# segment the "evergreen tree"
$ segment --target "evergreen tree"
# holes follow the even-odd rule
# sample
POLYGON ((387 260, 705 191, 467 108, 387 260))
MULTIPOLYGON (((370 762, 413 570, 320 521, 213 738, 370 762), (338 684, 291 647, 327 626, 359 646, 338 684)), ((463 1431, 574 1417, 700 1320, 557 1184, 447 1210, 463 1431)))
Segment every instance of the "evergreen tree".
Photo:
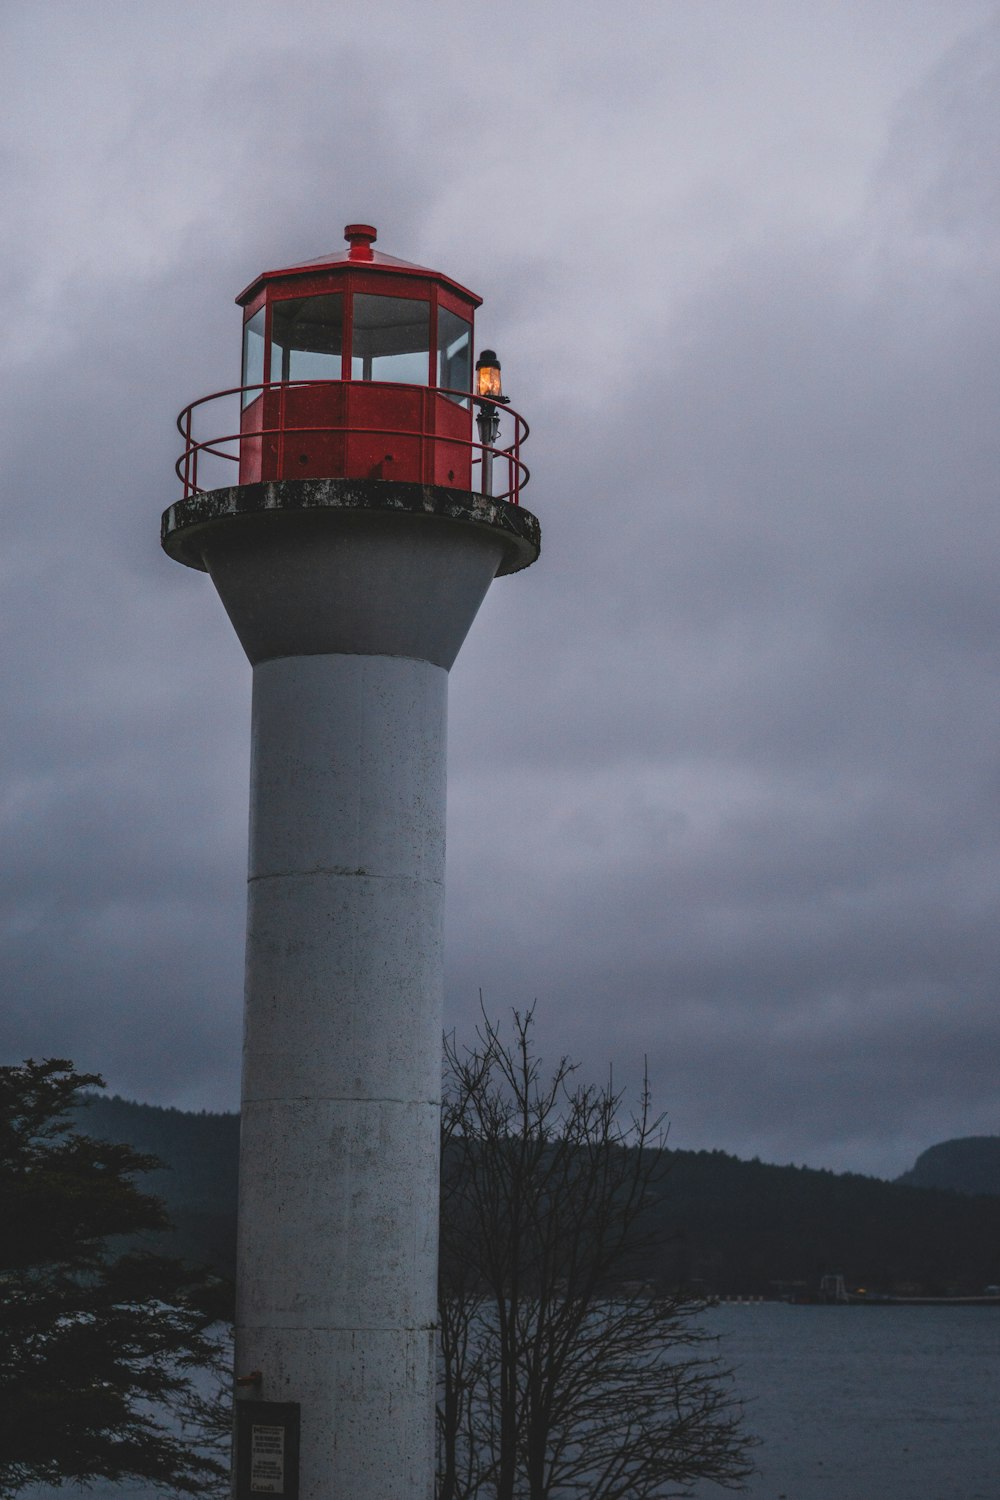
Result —
POLYGON ((211 1331, 222 1304, 217 1281, 172 1259, 134 1247, 138 1236, 168 1226, 163 1206, 136 1186, 134 1178, 159 1164, 126 1145, 98 1141, 79 1131, 72 1117, 84 1091, 105 1086, 99 1075, 78 1073, 68 1060, 30 1061, 0 1068, 0 1496, 13 1496, 30 1483, 146 1480, 151 1494, 218 1494, 228 1466, 201 1440, 208 1411, 195 1376, 221 1362, 220 1342, 211 1331))

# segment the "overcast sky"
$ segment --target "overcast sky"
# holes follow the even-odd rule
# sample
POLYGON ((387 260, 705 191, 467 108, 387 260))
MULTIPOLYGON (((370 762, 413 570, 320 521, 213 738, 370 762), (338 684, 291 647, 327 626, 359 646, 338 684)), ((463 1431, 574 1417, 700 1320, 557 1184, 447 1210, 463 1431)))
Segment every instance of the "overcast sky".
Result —
POLYGON ((1000 352, 1000 7, 980 0, 535 0, 494 7, 438 0, 350 3, 6 0, 3 55, 3 424, 0 1057, 70 1055, 127 1096, 189 1108, 238 1104, 250 671, 209 582, 159 552, 159 512, 176 497, 174 413, 189 400, 239 379, 240 316, 232 298, 258 272, 340 248, 346 221, 376 223, 381 250, 442 269, 484 296, 476 341, 500 350, 507 389, 531 423, 529 505, 544 528, 540 564, 494 586, 451 677, 447 1020, 470 1037, 481 987, 491 1015, 536 1001, 542 1052, 577 1056, 587 1077, 639 1081, 644 1053, 675 1144, 894 1176, 935 1140, 1000 1131, 997 581, 1000 352))

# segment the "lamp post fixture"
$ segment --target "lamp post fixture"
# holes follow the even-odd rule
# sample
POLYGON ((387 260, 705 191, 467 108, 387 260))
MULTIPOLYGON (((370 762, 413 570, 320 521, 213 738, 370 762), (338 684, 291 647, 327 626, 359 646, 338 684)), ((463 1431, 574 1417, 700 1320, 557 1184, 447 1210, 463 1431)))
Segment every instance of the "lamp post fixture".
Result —
POLYGON ((476 367, 477 414, 476 419, 482 450, 481 492, 488 497, 493 495, 493 472, 494 444, 499 433, 500 418, 497 406, 509 404, 509 398, 502 394, 501 366, 495 351, 488 349, 482 351, 476 367))

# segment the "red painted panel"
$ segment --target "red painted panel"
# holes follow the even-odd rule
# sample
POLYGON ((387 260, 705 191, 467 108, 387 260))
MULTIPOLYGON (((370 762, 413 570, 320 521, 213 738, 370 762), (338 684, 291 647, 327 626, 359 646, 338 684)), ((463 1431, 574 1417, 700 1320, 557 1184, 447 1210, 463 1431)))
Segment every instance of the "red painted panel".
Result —
POLYGON ((471 410, 429 388, 390 383, 348 381, 271 387, 241 413, 240 483, 251 483, 270 479, 315 477, 384 478, 471 488, 471 410))

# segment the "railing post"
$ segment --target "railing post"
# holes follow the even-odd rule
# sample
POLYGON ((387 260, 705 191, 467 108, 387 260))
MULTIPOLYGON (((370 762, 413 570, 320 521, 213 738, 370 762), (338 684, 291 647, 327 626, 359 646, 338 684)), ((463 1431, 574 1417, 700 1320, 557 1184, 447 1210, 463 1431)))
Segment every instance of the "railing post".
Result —
POLYGON ((191 469, 191 425, 192 415, 190 405, 185 411, 184 416, 185 420, 183 433, 184 441, 184 495, 187 499, 191 493, 190 473, 191 469))
POLYGON ((521 421, 519 415, 514 413, 514 435, 511 449, 510 474, 510 487, 512 503, 519 506, 520 476, 520 455, 521 421))

